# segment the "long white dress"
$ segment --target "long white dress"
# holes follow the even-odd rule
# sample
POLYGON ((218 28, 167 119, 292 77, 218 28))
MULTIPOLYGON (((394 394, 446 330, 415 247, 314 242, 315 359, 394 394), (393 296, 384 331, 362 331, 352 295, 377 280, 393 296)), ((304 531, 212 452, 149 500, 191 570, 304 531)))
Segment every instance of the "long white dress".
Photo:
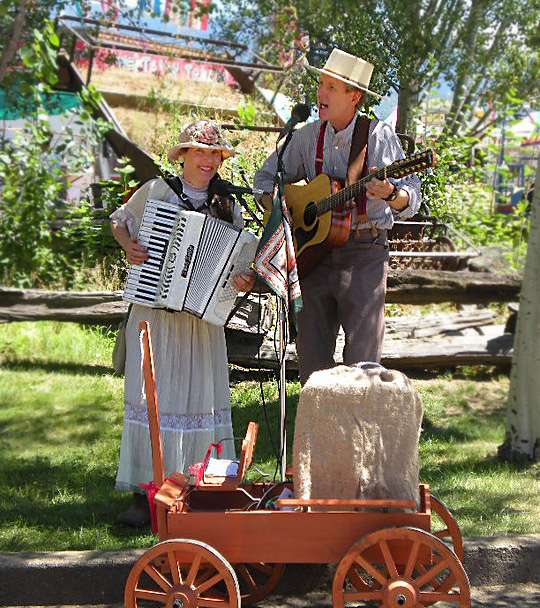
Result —
MULTIPOLYGON (((210 444, 221 442, 223 447, 221 458, 234 458, 235 452, 233 436, 226 346, 224 328, 209 324, 187 313, 155 309, 133 304, 126 328, 125 413, 120 451, 120 459, 116 481, 116 489, 122 491, 139 491, 139 484, 146 484, 154 478, 153 473, 146 403, 142 390, 141 359, 138 331, 139 320, 149 320, 152 333, 158 403, 162 435, 165 476, 176 470, 188 474, 189 466, 203 460, 210 444)), ((126 227, 131 235, 137 235, 146 198, 180 203, 179 199, 163 180, 157 179, 144 184, 125 205, 110 215, 118 224, 126 227)), ((195 190, 183 181, 184 191, 196 209, 206 201, 206 190, 195 190)), ((234 225, 242 226, 241 210, 236 205, 234 215, 234 225)))

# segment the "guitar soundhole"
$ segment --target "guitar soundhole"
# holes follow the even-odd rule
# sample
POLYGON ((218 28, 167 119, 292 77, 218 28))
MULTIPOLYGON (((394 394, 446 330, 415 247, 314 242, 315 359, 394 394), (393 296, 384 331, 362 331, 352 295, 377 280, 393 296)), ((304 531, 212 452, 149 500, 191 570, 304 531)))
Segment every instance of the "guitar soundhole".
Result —
POLYGON ((304 225, 308 226, 314 223, 317 217, 317 212, 316 205, 313 201, 306 206, 304 213, 304 225))

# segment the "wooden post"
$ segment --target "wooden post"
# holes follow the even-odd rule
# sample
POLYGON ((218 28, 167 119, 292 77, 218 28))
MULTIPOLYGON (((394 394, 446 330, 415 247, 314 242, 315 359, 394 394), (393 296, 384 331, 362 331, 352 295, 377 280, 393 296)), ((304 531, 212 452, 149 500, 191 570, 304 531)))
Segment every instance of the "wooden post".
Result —
MULTIPOLYGON (((154 480, 154 483, 160 487, 163 485, 165 478, 164 472, 162 442, 160 427, 157 393, 155 381, 155 371, 150 326, 147 320, 139 322, 139 334, 142 345, 143 366, 143 370, 151 444, 154 480)), ((156 504, 159 537, 161 541, 167 539, 167 508, 159 504, 156 504)))

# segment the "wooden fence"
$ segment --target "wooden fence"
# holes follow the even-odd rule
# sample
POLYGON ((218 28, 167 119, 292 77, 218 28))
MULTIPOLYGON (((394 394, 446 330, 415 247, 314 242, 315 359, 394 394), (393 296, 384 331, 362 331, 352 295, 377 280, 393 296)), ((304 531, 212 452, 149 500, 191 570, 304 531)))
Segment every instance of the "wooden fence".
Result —
MULTIPOLYGON (((505 319, 500 319, 495 312, 469 305, 518 301, 521 281, 518 275, 496 275, 489 273, 395 270, 388 275, 387 303, 423 305, 433 303, 453 302, 466 305, 466 309, 452 314, 415 315, 388 319, 382 362, 385 366, 396 369, 451 367, 459 365, 491 365, 506 366, 511 363, 513 335, 505 330, 505 319)), ((92 324, 115 325, 125 316, 127 305, 121 298, 122 292, 67 292, 36 290, 22 290, 0 287, 0 322, 50 320, 92 324)), ((273 321, 274 298, 267 294, 251 294, 233 318, 226 331, 230 363, 245 367, 272 369, 278 366, 274 345, 274 338, 269 331, 273 321)), ((291 344, 287 347, 286 366, 292 370, 297 370, 295 347, 291 344)), ((335 358, 339 362, 342 344, 340 335, 335 358)))

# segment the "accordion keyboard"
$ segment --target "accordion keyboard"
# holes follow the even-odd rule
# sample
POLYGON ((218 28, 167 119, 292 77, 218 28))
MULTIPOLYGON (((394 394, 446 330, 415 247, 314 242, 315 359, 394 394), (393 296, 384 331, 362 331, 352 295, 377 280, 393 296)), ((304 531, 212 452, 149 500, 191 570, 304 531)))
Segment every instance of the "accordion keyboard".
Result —
POLYGON ((142 265, 131 265, 125 287, 124 299, 128 301, 153 306, 158 298, 162 273, 171 236, 175 229, 179 209, 178 205, 162 201, 148 200, 146 204, 144 215, 137 238, 138 243, 146 247, 148 251, 148 258, 142 265))

